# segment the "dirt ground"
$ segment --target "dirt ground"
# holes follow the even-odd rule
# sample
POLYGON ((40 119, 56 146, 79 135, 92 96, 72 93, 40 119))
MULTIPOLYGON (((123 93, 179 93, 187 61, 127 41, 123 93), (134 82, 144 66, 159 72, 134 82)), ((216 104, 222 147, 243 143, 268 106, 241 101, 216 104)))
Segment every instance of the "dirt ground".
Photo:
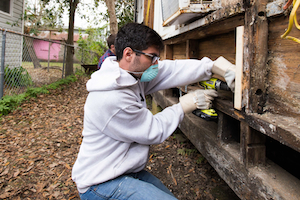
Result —
MULTIPOLYGON (((0 130, 0 199, 79 199, 76 187, 71 178, 71 171, 77 155, 82 138, 81 133, 83 126, 83 108, 87 94, 85 87, 88 77, 81 77, 78 81, 62 88, 51 92, 50 94, 40 95, 36 98, 22 104, 18 109, 6 116, 0 118, 1 129, 0 130)), ((158 177, 174 194, 178 199, 183 200, 201 199, 235 200, 239 199, 219 176, 206 160, 184 136, 179 129, 162 144, 152 146, 148 163, 146 169, 158 177)))

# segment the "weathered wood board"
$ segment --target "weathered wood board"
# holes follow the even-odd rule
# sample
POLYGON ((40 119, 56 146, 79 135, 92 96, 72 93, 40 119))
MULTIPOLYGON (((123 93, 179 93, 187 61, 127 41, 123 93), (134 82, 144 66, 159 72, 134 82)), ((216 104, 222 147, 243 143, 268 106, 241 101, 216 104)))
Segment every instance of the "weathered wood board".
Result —
MULTIPOLYGON (((268 105, 267 109, 272 112, 281 115, 285 116, 294 117, 300 120, 300 44, 290 40, 284 39, 280 37, 286 30, 288 26, 288 22, 289 16, 281 16, 279 17, 274 17, 269 19, 269 31, 268 46, 269 50, 268 61, 268 67, 269 71, 268 78, 268 105)), ((294 25, 289 35, 300 39, 300 31, 294 25)), ((298 9, 297 16, 300 16, 300 9, 298 9)))
POLYGON ((200 59, 203 57, 208 57, 213 60, 217 59, 221 55, 234 64, 235 62, 235 33, 234 31, 230 31, 229 33, 217 35, 213 37, 204 38, 199 41, 199 54, 198 58, 200 59))

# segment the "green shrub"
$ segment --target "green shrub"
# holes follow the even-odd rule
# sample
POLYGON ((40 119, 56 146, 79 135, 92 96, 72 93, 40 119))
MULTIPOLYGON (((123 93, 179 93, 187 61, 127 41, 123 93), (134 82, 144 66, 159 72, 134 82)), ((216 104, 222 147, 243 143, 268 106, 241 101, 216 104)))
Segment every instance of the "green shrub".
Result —
POLYGON ((45 86, 37 88, 27 88, 27 92, 26 90, 25 95, 27 97, 37 97, 38 94, 45 94, 49 93, 49 92, 45 86))
POLYGON ((31 77, 27 71, 26 69, 21 66, 10 69, 12 68, 6 67, 5 68, 4 72, 5 72, 4 76, 4 80, 5 84, 12 87, 29 86, 33 84, 31 77))
POLYGON ((0 116, 5 115, 6 115, 16 108, 21 102, 25 100, 26 96, 25 94, 19 94, 21 95, 6 96, 2 97, 2 99, 0 101, 0 116))
POLYGON ((37 97, 38 94, 45 94, 50 93, 48 89, 56 89, 63 85, 69 84, 69 83, 77 81, 77 77, 75 75, 71 75, 67 77, 51 84, 36 88, 29 87, 25 93, 17 95, 9 96, 4 96, 0 101, 0 116, 9 114, 9 113, 17 108, 23 101, 32 97, 37 97))

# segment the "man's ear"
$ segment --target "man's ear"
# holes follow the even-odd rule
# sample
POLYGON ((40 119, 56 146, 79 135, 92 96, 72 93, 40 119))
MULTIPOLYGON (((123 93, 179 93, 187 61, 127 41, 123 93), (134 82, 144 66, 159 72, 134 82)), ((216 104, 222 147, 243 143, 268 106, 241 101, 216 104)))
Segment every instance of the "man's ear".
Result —
POLYGON ((129 47, 126 47, 123 51, 123 59, 127 62, 131 62, 131 61, 133 58, 133 54, 134 54, 133 50, 129 47))
POLYGON ((116 54, 115 51, 115 45, 111 45, 110 48, 110 49, 112 52, 112 53, 116 54))

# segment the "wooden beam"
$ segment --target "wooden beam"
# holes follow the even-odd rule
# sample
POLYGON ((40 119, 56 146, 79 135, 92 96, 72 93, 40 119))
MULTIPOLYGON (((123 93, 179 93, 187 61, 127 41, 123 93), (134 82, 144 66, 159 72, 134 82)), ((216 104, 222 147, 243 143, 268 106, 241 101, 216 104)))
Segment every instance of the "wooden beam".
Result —
POLYGON ((143 20, 145 25, 151 27, 149 28, 153 28, 154 18, 154 0, 144 0, 144 20, 143 20))
POLYGON ((268 42, 268 22, 266 14, 266 6, 269 0, 262 0, 260 1, 254 1, 253 4, 249 4, 245 11, 245 33, 244 68, 243 84, 246 88, 243 88, 243 103, 242 107, 246 108, 246 112, 263 114, 266 101, 267 91, 267 70, 268 42))
POLYGON ((201 26, 192 30, 190 30, 186 32, 168 39, 164 40, 165 45, 166 44, 176 44, 181 43, 189 39, 200 39, 213 36, 222 34, 227 33, 231 31, 234 31, 237 26, 245 25, 244 24, 244 14, 240 14, 235 16, 234 16, 225 20, 226 21, 218 21, 213 23, 208 26, 201 26))

